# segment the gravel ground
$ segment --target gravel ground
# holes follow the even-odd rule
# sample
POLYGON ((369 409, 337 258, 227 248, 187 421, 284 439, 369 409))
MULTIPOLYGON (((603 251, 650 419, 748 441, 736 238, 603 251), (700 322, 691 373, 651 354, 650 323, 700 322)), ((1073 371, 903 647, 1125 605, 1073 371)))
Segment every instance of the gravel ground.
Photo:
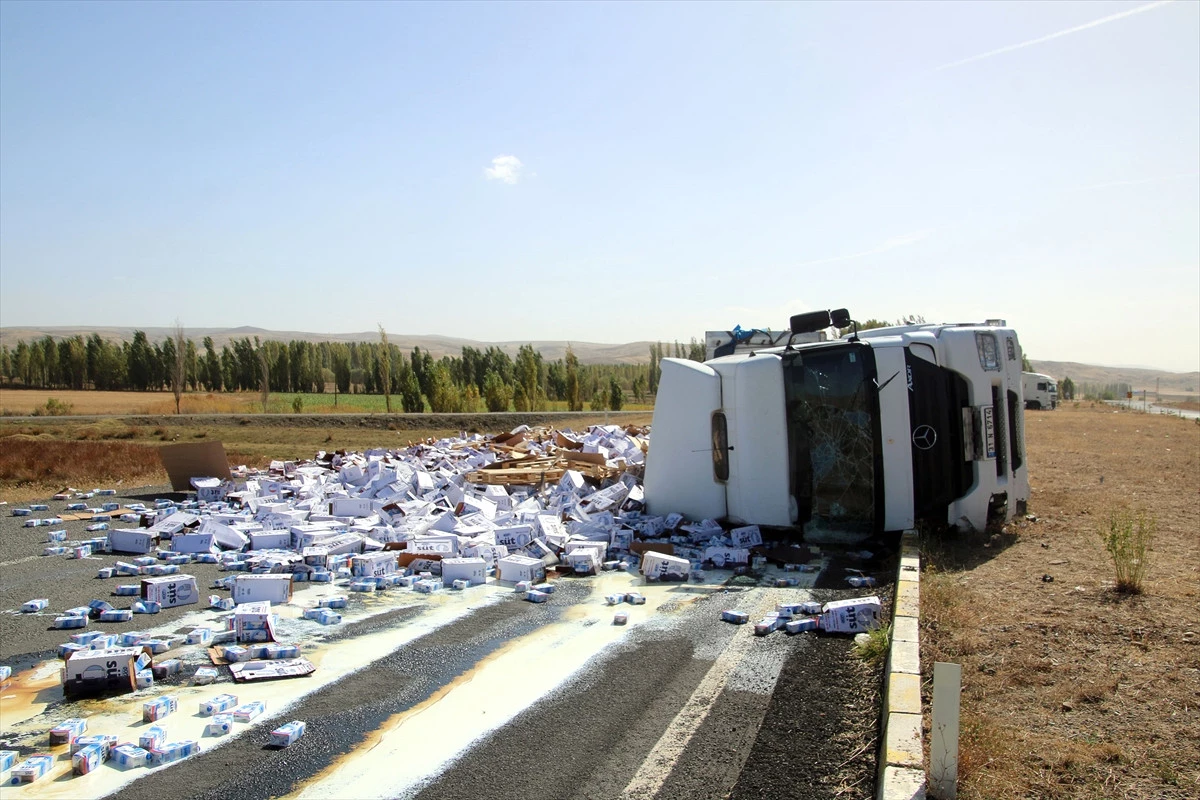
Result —
MULTIPOLYGON (((729 642, 750 630, 718 622, 719 611, 740 601, 737 591, 719 590, 671 613, 660 609, 661 622, 636 629, 576 677, 473 746, 419 791, 422 798, 531 797, 618 797, 729 642)), ((880 674, 853 658, 847 638, 806 634, 789 638, 781 633, 755 642, 663 779, 659 797, 806 798, 873 797, 880 674)), ((305 719, 309 734, 285 751, 264 749, 267 731, 283 719, 266 718, 245 734, 169 768, 156 770, 118 791, 122 800, 179 796, 216 799, 277 797, 292 792, 374 735, 388 719, 423 702, 514 639, 563 618, 587 589, 582 581, 565 580, 544 607, 514 600, 487 605, 374 662, 357 674, 307 696, 287 712, 287 719, 305 719)), ((29 598, 47 597, 53 612, 108 596, 118 580, 98 581, 95 570, 114 561, 112 554, 82 561, 40 556, 49 528, 23 528, 21 518, 0 517, 0 611, 13 611, 29 598)), ((50 656, 70 632, 49 629, 53 616, 0 613, 0 661, 19 671, 50 656)), ((332 641, 351 648, 357 635, 403 627, 417 611, 407 608, 340 628, 332 641)), ((857 596, 863 591, 843 588, 845 560, 836 557, 813 591, 820 600, 857 596)), ((174 620, 199 607, 190 606, 103 627, 114 631, 142 629, 174 620)), ((869 565, 887 598, 894 559, 886 556, 869 565)), ((212 565, 189 565, 203 592, 219 571, 212 565)), ((165 487, 151 487, 119 499, 148 501, 169 495, 165 487)), ((71 540, 85 538, 83 521, 64 524, 71 540)), ((33 749, 29 742, 17 741, 23 756, 33 749)), ((538 679, 537 664, 530 664, 529 681, 538 679)), ((111 598, 117 607, 127 607, 129 598, 111 598)), ((781 592, 786 590, 755 588, 751 592, 781 592)), ((66 504, 50 502, 52 513, 66 504)))

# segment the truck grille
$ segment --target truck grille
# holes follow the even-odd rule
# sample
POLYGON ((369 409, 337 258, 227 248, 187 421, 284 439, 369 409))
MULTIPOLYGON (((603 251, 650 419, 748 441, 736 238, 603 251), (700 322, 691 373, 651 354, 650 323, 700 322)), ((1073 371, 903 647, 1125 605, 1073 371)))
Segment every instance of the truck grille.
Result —
POLYGON ((1019 423, 1020 397, 1014 392, 1009 389, 1007 393, 1008 405, 1008 433, 1011 452, 1011 465, 1014 473, 1021 468, 1023 461, 1020 445, 1023 438, 1020 434, 1019 423))
POLYGON ((996 441, 996 473, 998 477, 1004 478, 1007 474, 1008 454, 1007 441, 1008 435, 1007 412, 1000 387, 992 385, 992 403, 996 441))

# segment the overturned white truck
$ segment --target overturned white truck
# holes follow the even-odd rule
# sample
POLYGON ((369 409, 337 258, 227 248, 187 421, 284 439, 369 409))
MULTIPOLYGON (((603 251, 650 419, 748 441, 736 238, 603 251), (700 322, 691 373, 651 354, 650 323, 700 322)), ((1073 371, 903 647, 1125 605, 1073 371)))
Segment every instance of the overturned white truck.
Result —
POLYGON ((976 324, 920 324, 859 331, 828 341, 793 341, 819 331, 853 324, 845 308, 793 316, 789 344, 718 357, 703 363, 663 358, 644 482, 650 513, 680 512, 692 518, 802 529, 806 536, 860 534, 909 529, 919 520, 976 529, 1023 512, 1030 493, 1025 457, 1020 346, 1015 332, 999 319, 976 324))

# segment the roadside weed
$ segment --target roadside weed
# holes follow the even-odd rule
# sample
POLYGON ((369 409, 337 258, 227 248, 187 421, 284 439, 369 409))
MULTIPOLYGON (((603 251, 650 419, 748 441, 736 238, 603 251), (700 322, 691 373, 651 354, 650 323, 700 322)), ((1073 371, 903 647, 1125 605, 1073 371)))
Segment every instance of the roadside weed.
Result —
POLYGON ((1114 566, 1116 591, 1129 594, 1141 594, 1144 589, 1144 582, 1148 567, 1149 553, 1157 527, 1157 518, 1142 510, 1132 511, 1127 508, 1115 508, 1110 510, 1107 519, 1107 528, 1100 531, 1105 548, 1114 566))
POLYGON ((870 630, 867 634, 868 638, 863 642, 854 646, 855 654, 872 666, 880 665, 886 660, 890 646, 891 624, 870 630))

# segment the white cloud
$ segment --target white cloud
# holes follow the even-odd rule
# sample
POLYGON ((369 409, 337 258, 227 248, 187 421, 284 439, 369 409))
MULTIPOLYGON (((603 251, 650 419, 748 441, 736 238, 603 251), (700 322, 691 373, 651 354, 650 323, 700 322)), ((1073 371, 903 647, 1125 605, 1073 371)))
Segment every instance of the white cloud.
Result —
POLYGON ((501 155, 492 159, 492 166, 484 169, 487 180, 498 180, 510 185, 518 183, 522 176, 523 165, 518 157, 510 155, 501 155))
POLYGON ((796 266, 805 267, 857 259, 878 254, 917 243, 927 238, 933 233, 933 229, 925 229, 905 234, 887 239, 884 243, 874 248, 861 252, 815 260, 802 263, 796 266))
POLYGON ((939 66, 934 71, 940 71, 964 65, 1035 45, 1115 21, 1130 16, 1154 9, 1174 1, 1172 0, 1158 0, 1150 3, 1104 17, 1054 33, 997 49, 939 66))

